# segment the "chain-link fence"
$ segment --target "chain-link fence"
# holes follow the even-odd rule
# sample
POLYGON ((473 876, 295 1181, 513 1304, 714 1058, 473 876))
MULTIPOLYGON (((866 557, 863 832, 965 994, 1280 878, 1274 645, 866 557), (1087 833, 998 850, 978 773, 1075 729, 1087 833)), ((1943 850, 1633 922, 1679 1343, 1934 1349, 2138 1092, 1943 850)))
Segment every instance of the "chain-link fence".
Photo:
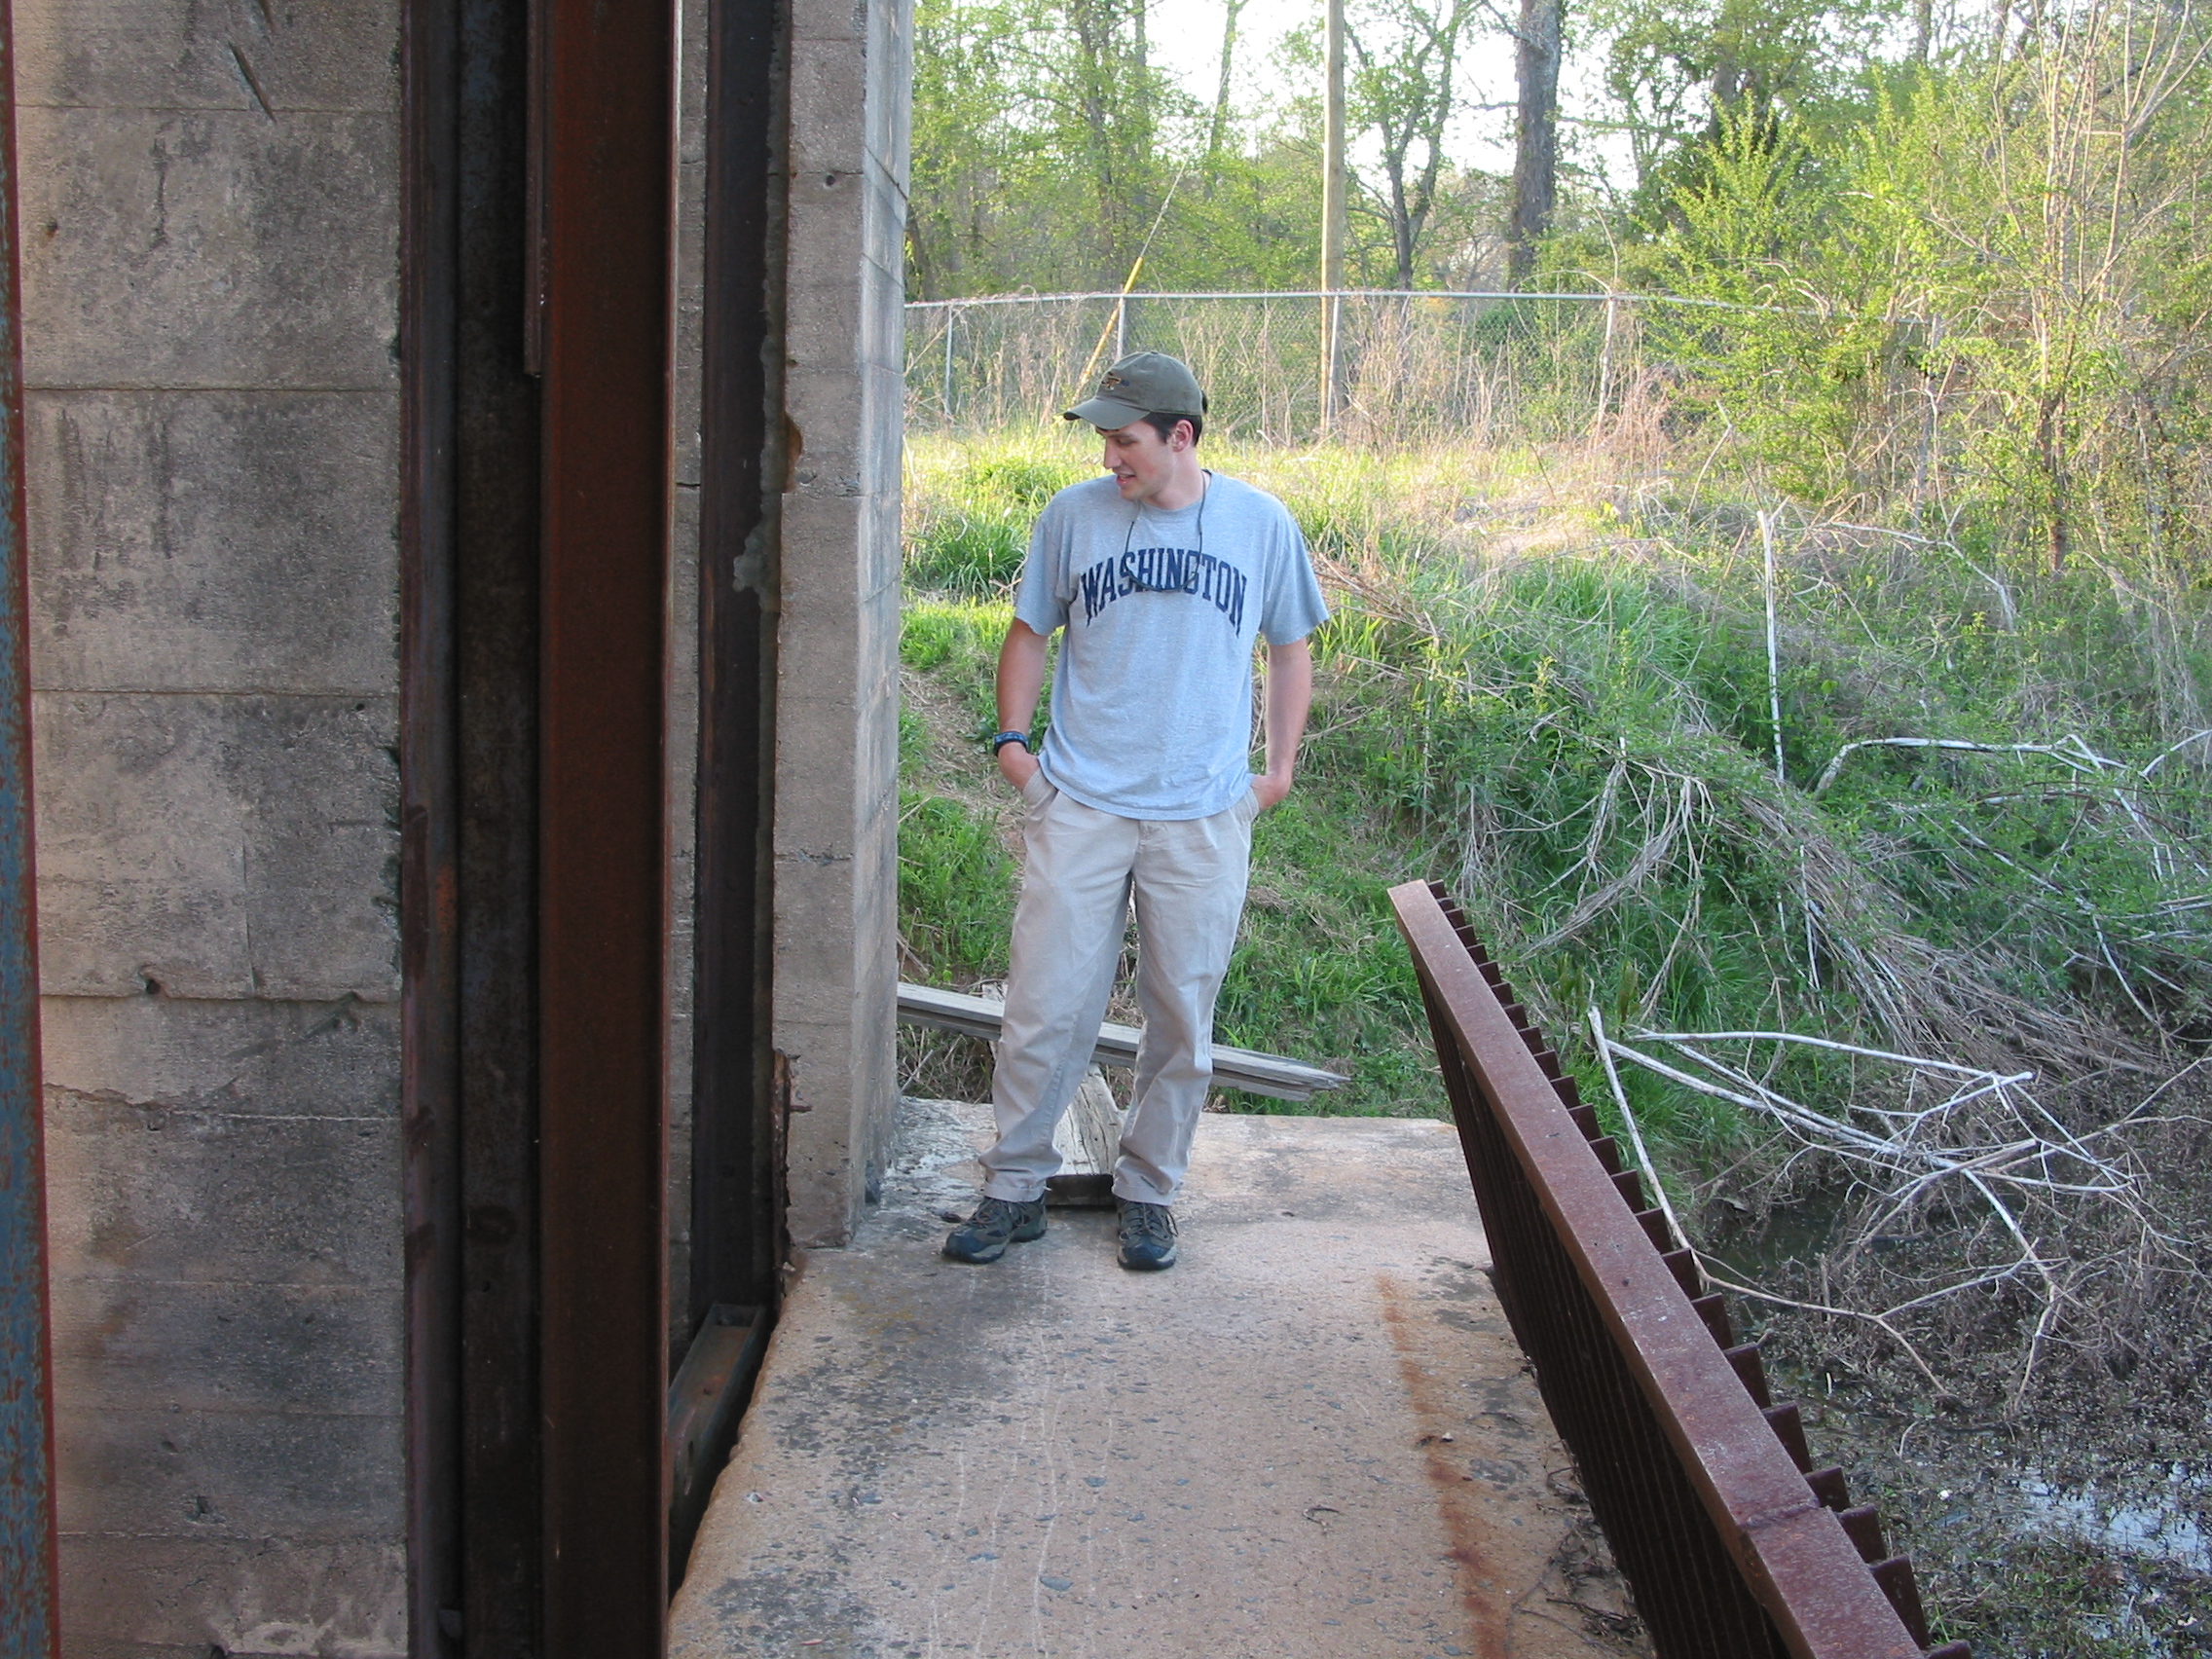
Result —
POLYGON ((1056 418, 1108 362, 1130 351, 1158 349, 1189 361, 1209 390, 1212 429, 1250 442, 1304 442, 1328 428, 1349 439, 1415 440, 1448 435, 1479 441, 1548 441, 1580 435, 1647 399, 1651 377, 1641 350, 1645 311, 1664 306, 1673 329, 1703 315, 1691 302, 1623 295, 1364 292, 1022 295, 907 305, 907 418, 915 429, 995 430, 1056 418), (1327 369, 1335 334, 1333 397, 1327 369))

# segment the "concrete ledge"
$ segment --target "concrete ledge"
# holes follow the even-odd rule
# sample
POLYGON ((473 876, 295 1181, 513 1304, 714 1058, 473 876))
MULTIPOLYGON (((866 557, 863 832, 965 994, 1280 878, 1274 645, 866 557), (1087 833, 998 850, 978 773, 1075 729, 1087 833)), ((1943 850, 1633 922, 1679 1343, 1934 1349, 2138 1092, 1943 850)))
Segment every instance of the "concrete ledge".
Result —
POLYGON ((1054 1212, 1050 1235, 987 1269, 960 1268, 938 1255, 947 1206, 972 1200, 987 1109, 906 1102, 887 1196, 847 1249, 810 1252, 787 1304, 754 1404, 672 1613, 672 1659, 797 1652, 849 1659, 899 1654, 1048 1655, 1557 1656, 1627 1653, 1623 1596, 1483 1272, 1489 1259, 1455 1134, 1430 1122, 1210 1116, 1200 1125, 1176 1270, 1138 1276, 1114 1265, 1112 1213, 1054 1212))

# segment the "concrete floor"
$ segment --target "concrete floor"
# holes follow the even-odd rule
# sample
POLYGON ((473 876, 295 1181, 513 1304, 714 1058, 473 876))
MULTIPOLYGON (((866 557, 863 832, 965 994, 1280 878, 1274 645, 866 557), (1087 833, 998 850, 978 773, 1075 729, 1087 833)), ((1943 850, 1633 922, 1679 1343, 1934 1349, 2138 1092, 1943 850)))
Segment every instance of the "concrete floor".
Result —
POLYGON ((1184 1205, 1181 1265, 1165 1274, 1130 1274, 1114 1264, 1112 1212, 1054 1210, 1050 1235, 984 1269, 940 1258, 945 1209, 972 1200, 987 1109, 910 1101, 885 1200, 851 1248, 811 1253, 795 1280, 738 1449, 720 1481, 672 1616, 672 1659, 770 1655, 884 1659, 940 1655, 1288 1656, 1573 1656, 1649 1651, 1623 1633, 1625 1599, 1483 1272, 1488 1256, 1455 1134, 1438 1123, 1213 1115, 1203 1120, 1184 1205))

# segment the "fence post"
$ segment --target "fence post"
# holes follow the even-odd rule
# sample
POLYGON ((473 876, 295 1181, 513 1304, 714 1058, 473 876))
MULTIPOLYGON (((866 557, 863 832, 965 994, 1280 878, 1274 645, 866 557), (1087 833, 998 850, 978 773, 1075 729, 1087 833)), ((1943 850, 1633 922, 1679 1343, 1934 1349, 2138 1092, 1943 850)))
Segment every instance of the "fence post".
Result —
POLYGON ((1342 345, 1341 340, 1342 295, 1333 290, 1323 292, 1321 300, 1320 430, 1325 435, 1330 431, 1341 405, 1342 345))
POLYGON ((1115 332, 1115 360, 1119 361, 1126 355, 1125 341, 1126 307, 1126 293, 1116 298, 1115 332))
POLYGON ((954 332, 959 313, 956 307, 947 302, 946 309, 942 375, 942 403, 945 422, 949 427, 953 420, 954 355, 954 332))
POLYGON ((1776 561, 1772 513, 1761 510, 1756 517, 1762 543, 1767 669, 1775 775, 1778 786, 1787 784, 1780 691, 1777 620, 1776 561))
POLYGON ((1610 403, 1612 372, 1612 356, 1619 300, 1615 295, 1608 293, 1605 304, 1605 315, 1599 369, 1599 381, 1596 405, 1591 431, 1591 441, 1596 442, 1601 435, 1610 403))
POLYGON ((1921 378, 1922 400, 1924 405, 1919 447, 1912 489, 1912 522, 1917 530, 1921 522, 1927 483, 1936 446, 1940 411, 1941 385, 1934 374, 1943 331, 1943 318, 1938 315, 1930 321, 1926 359, 1921 378))

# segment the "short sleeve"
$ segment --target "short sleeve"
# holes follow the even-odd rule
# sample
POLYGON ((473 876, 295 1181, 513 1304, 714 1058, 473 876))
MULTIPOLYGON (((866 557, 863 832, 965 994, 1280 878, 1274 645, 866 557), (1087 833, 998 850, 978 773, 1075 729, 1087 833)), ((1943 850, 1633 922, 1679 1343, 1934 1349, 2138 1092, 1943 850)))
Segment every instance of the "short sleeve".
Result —
POLYGON ((1260 622, 1260 634, 1271 645, 1287 645, 1304 639, 1330 617, 1302 534, 1287 509, 1282 509, 1277 553, 1260 622))
POLYGON ((1051 503, 1035 525, 1017 587, 1014 610, 1014 617, 1039 634, 1048 636, 1067 623, 1069 599, 1061 590, 1060 572, 1067 563, 1064 553, 1066 530, 1051 503))

